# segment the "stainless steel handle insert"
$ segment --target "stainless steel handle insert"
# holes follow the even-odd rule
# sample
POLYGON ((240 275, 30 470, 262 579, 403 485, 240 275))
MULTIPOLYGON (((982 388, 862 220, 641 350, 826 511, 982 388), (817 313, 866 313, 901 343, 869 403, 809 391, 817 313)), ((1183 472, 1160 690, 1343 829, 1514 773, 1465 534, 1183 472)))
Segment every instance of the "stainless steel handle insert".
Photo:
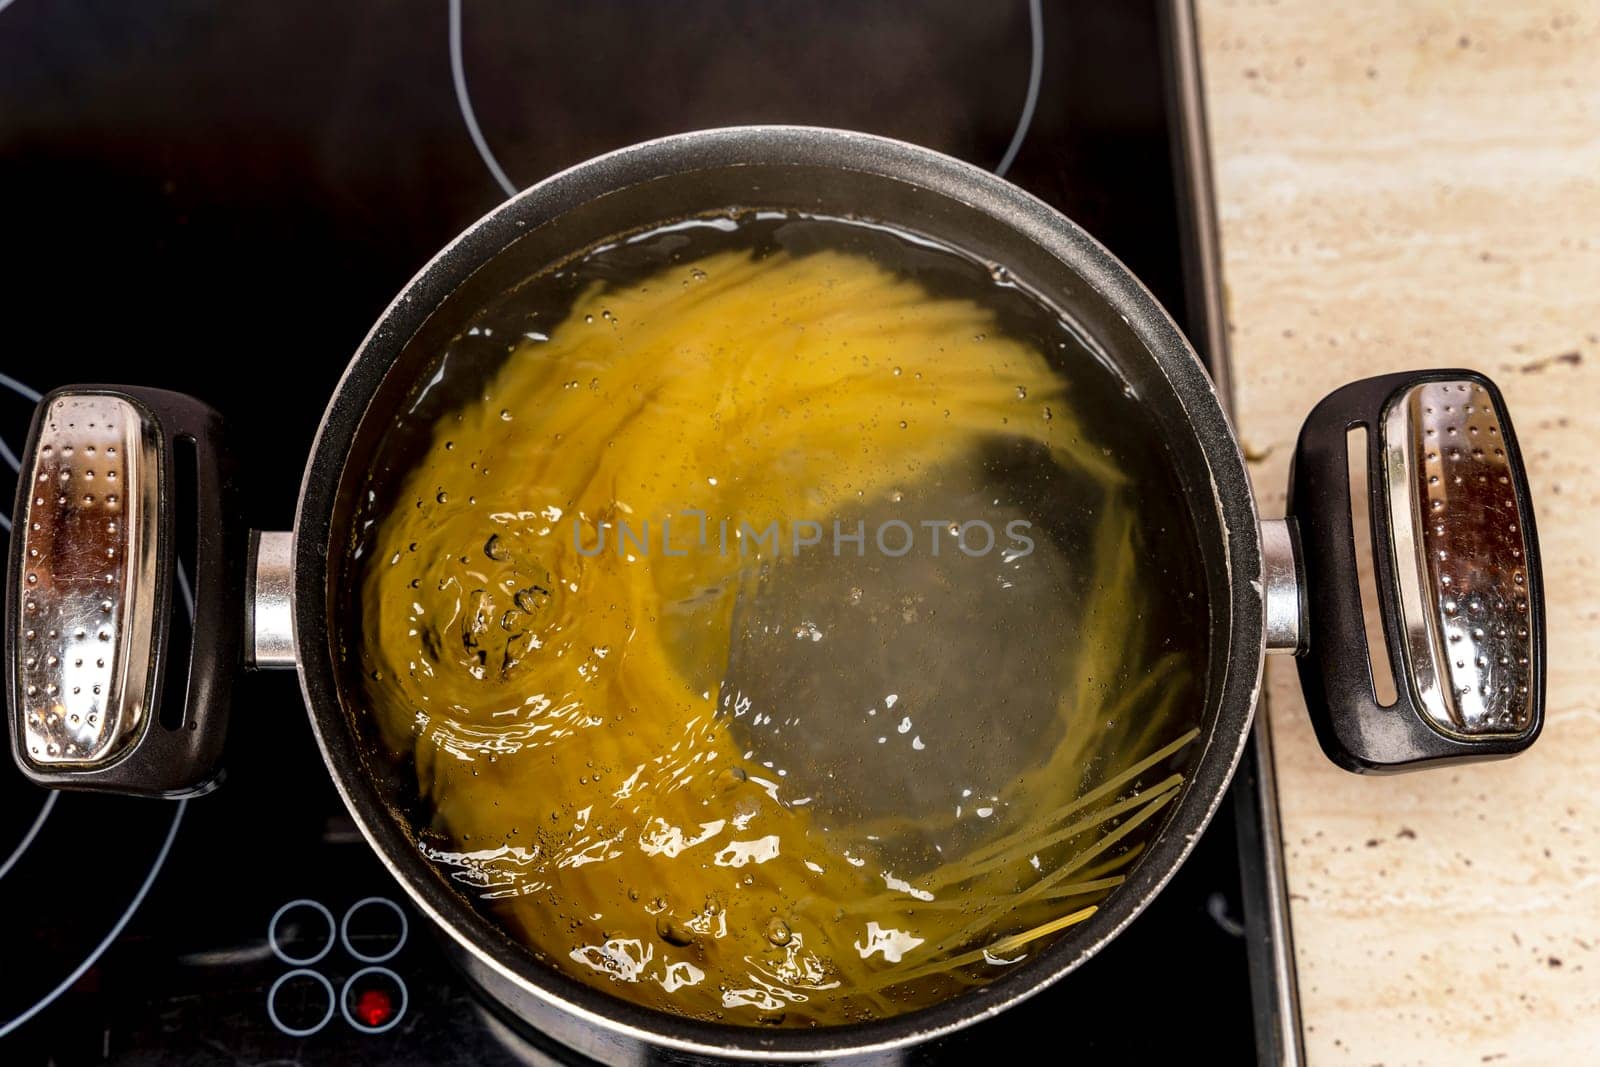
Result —
POLYGON ((22 580, 12 594, 20 600, 20 640, 12 652, 17 661, 23 756, 38 766, 91 767, 114 761, 137 736, 151 709, 153 681, 149 646, 156 598, 157 435, 133 404, 117 396, 76 394, 56 397, 43 412, 21 525, 22 580))
POLYGON ((252 552, 248 567, 250 587, 247 596, 249 665, 258 669, 295 667, 297 660, 294 635, 292 600, 293 578, 293 534, 289 532, 264 532, 252 535, 252 552))
POLYGON ((1500 413, 1481 383, 1445 380, 1421 382, 1393 401, 1384 422, 1384 462, 1406 657, 1421 709, 1435 727, 1448 734, 1466 737, 1522 734, 1535 715, 1527 537, 1500 413))
POLYGON ((1298 554, 1292 519, 1262 520, 1259 527, 1263 563, 1262 570, 1266 651, 1270 653, 1296 654, 1302 649, 1304 636, 1302 592, 1298 554))

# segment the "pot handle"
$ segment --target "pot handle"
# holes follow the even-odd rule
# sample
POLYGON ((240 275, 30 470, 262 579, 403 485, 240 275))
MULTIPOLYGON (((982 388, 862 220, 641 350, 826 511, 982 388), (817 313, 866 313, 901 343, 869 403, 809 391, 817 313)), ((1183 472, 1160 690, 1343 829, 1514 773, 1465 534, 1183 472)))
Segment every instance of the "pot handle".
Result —
POLYGON ((1503 398, 1491 379, 1473 370, 1439 370, 1391 374, 1348 384, 1321 400, 1303 425, 1290 474, 1289 525, 1298 537, 1305 595, 1299 671, 1312 721, 1324 752, 1339 765, 1359 773, 1387 773, 1433 764, 1508 757, 1532 745, 1542 727, 1545 673, 1544 601, 1537 540, 1525 469, 1503 398), (1384 648, 1372 648, 1371 659, 1386 658, 1396 684, 1393 702, 1380 703, 1369 658, 1352 520, 1349 433, 1363 428, 1373 567, 1384 648))
POLYGON ((232 685, 241 662, 242 633, 235 600, 244 587, 242 539, 218 413, 194 398, 162 390, 114 386, 74 386, 53 391, 39 401, 21 463, 5 605, 7 687, 14 758, 28 779, 48 787, 177 798, 202 793, 217 785, 232 685), (187 658, 172 624, 177 606, 193 599, 187 658))

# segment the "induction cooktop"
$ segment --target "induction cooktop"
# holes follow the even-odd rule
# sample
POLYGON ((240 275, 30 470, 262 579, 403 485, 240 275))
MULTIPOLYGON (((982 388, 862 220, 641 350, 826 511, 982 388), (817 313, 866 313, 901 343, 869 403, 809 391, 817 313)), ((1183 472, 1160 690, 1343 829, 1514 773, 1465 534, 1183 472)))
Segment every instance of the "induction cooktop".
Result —
MULTIPOLYGON (((35 393, 69 382, 128 381, 194 392, 224 413, 232 428, 252 528, 288 528, 302 465, 326 398, 360 339, 395 291, 446 241, 512 191, 595 154, 657 135, 716 125, 777 122, 848 127, 914 141, 996 170, 1067 213, 1123 259, 1185 327, 1220 379, 1224 373, 1190 12, 1160 1, 884 0, 866 6, 751 0, 437 3, 157 0, 117 6, 80 0, 0 0, 0 225, 8 267, 5 340, 0 343, 0 455, 13 471, 35 393)), ((0 902, 8 919, 0 978, 0 1057, 9 1063, 561 1063, 561 1051, 491 1013, 474 994, 356 831, 322 767, 293 675, 251 676, 237 689, 226 784, 213 795, 176 803, 42 791, 0 766, 0 902)), ((1279 1057, 1293 983, 1285 981, 1270 788, 1253 749, 1226 803, 1182 870, 1144 915, 1094 960, 1033 1000, 915 1055, 920 1062, 954 1063, 1019 1042, 1107 1060, 1207 1053, 1226 1062, 1279 1057)))

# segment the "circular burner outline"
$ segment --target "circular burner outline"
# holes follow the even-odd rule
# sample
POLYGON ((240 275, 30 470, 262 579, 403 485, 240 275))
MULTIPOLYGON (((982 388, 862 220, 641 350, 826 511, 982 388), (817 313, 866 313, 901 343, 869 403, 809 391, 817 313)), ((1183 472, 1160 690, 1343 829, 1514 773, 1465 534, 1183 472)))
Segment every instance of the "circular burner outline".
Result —
POLYGON ((1028 0, 1031 47, 1029 80, 1023 106, 1011 141, 1001 160, 994 169, 994 173, 1001 177, 1005 176, 1011 167, 1025 140, 1033 119, 1041 87, 1044 58, 1044 38, 1042 0, 1028 0))
POLYGON ((296 898, 285 903, 276 910, 269 921, 268 932, 268 943, 273 953, 279 960, 292 966, 304 968, 318 963, 330 953, 341 932, 340 927, 327 907, 318 901, 310 898, 296 898), (309 957, 297 958, 290 955, 281 945, 277 936, 277 928, 280 920, 292 909, 303 906, 313 908, 326 920, 328 927, 327 939, 319 951, 309 957))
POLYGON ((105 936, 66 977, 32 1006, 0 1026, 0 1039, 5 1037, 28 1022, 49 1006, 76 983, 99 959, 120 935, 144 900, 165 863, 177 834, 189 801, 185 799, 176 802, 174 814, 165 838, 145 878, 124 911, 105 936))
MULTIPOLYGON (((39 833, 52 811, 59 795, 57 791, 50 791, 30 827, 4 862, 0 864, 0 880, 5 877, 25 853, 39 833)), ((41 396, 38 392, 7 375, 0 374, 0 384, 8 388, 26 400, 37 403, 41 396)), ((0 459, 20 477, 21 460, 4 439, 0 436, 0 459)), ((12 532, 13 525, 9 515, 0 510, 0 525, 8 535, 12 532)), ((11 0, 3 0, 0 4, 1 11, 11 0)))
POLYGON ((356 901, 347 909, 338 926, 338 937, 346 952, 356 960, 371 964, 384 963, 399 954, 409 936, 409 922, 402 907, 392 899, 381 896, 369 896, 356 901), (358 951, 354 946, 349 934, 349 927, 354 914, 365 906, 378 904, 385 905, 393 911, 399 920, 399 934, 393 946, 386 952, 380 955, 368 955, 358 951))
MULTIPOLYGON (((66 977, 31 1006, 0 1026, 0 1038, 4 1038, 27 1023, 57 1000, 87 972, 112 945, 142 904, 168 857, 190 800, 183 799, 175 802, 172 819, 165 837, 145 877, 125 909, 107 933, 66 977)), ((39 403, 42 393, 0 371, 0 385, 32 403, 39 403)), ((187 610, 193 617, 193 599, 181 563, 178 569, 181 589, 187 610)), ((7 444, 0 456, 20 474, 20 461, 7 444)), ((21 856, 24 851, 18 850, 7 862, 7 871, 21 856)), ((7 533, 12 527, 10 517, 0 512, 7 533)), ((45 806, 53 811, 53 802, 60 793, 53 793, 45 806)), ((45 813, 36 819, 35 830, 43 827, 45 813)), ((3 0, 0 4, 1 10, 9 0, 3 0)), ((33 844, 30 836, 26 844, 33 844)))
POLYGON ((21 858, 39 834, 50 815, 60 795, 58 791, 48 791, 47 796, 32 824, 5 861, 0 864, 0 879, 4 878, 21 858))
POLYGON ((287 1036, 301 1038, 317 1034, 333 1019, 336 995, 330 980, 319 972, 308 968, 296 968, 281 975, 270 987, 266 999, 268 1017, 275 1027, 287 1036), (282 986, 292 978, 310 977, 322 986, 328 997, 327 1009, 319 1022, 308 1028, 293 1028, 284 1023, 277 1013, 274 1000, 282 986))
POLYGON ((339 1010, 351 1027, 364 1034, 381 1034, 393 1028, 404 1018, 409 1005, 409 992, 406 983, 395 971, 383 966, 369 966, 354 973, 344 982, 339 994, 339 1010), (349 993, 353 985, 358 979, 373 974, 385 976, 391 980, 400 993, 400 1002, 389 1021, 377 1027, 369 1026, 356 1020, 349 1010, 349 993))
MULTIPOLYGON (((470 138, 482 161, 508 198, 515 197, 520 191, 499 163, 488 143, 477 120, 466 81, 462 39, 462 0, 448 0, 448 47, 452 78, 459 111, 470 138)), ((1029 77, 1023 106, 1011 140, 1001 160, 992 170, 1003 178, 1011 167, 1025 140, 1033 119, 1041 87, 1044 58, 1043 0, 1027 0, 1030 32, 1030 62, 1029 77)))

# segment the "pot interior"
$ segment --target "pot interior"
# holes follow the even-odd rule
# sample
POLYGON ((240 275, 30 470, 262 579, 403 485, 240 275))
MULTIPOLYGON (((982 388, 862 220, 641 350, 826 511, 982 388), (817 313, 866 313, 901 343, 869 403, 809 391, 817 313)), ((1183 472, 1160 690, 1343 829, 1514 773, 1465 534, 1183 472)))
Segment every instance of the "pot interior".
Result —
MULTIPOLYGON (((1214 409, 1214 398, 1196 395, 1191 378, 1175 386, 1172 365, 1194 358, 1181 346, 1152 351, 1137 310, 1109 297, 1079 269, 1031 236, 1041 226, 1060 227, 1039 204, 1039 217, 1007 216, 921 183, 916 175, 788 162, 696 165, 599 188, 572 177, 557 195, 534 191, 497 212, 498 226, 480 228, 419 277, 367 342, 331 411, 318 457, 337 456, 325 515, 303 508, 299 538, 326 533, 321 620, 311 621, 301 599, 302 651, 309 636, 327 649, 327 661, 307 673, 330 669, 341 714, 319 718, 319 731, 347 797, 393 867, 455 931, 554 996, 649 1027, 653 1021, 620 1003, 610 1004, 541 963, 464 900, 469 894, 418 855, 413 828, 427 819, 412 770, 382 755, 363 705, 359 641, 349 630, 360 616, 352 549, 427 447, 434 421, 473 395, 507 357, 503 345, 474 343, 468 331, 523 282, 609 238, 732 208, 760 209, 880 222, 945 244, 980 262, 1003 265, 1020 286, 1051 307, 1137 398, 1149 426, 1155 427, 1170 467, 1162 493, 1178 495, 1187 542, 1198 554, 1206 597, 1198 615, 1209 634, 1197 653, 1205 700, 1199 715, 1201 743, 1191 747, 1190 771, 1204 761, 1227 763, 1217 774, 1187 774, 1183 794, 1161 817, 1165 831, 1191 832, 1205 821, 1230 768, 1248 712, 1226 700, 1236 590, 1230 580, 1229 545, 1211 457, 1193 421, 1195 405, 1214 409)), ((1030 988, 1074 965, 1130 917, 1188 846, 1150 847, 1120 893, 1136 898, 1110 906, 1013 973, 974 994, 990 1000, 1030 988)))

